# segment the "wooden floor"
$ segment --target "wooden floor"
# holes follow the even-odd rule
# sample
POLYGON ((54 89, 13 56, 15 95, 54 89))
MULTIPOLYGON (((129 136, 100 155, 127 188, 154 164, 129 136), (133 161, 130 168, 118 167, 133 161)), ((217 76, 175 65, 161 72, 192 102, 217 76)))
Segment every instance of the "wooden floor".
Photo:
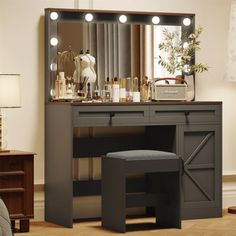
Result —
POLYGON ((97 236, 120 235, 151 236, 177 236, 181 235, 186 236, 236 236, 236 215, 225 213, 222 218, 203 219, 197 220, 192 220, 182 221, 182 230, 174 229, 152 229, 147 223, 155 220, 149 218, 141 219, 136 219, 128 220, 128 224, 133 224, 129 226, 129 231, 125 234, 121 234, 101 228, 99 221, 93 222, 87 222, 75 223, 73 229, 64 228, 56 225, 44 222, 38 223, 31 222, 30 228, 30 233, 25 233, 15 234, 15 236, 97 236), (147 222, 143 226, 143 224, 136 227, 136 224, 141 222, 147 222))

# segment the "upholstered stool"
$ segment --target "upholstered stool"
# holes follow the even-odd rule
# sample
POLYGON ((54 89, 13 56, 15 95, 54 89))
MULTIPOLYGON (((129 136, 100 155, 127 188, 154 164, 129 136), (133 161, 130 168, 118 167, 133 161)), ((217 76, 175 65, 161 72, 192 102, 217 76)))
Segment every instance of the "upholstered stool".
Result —
POLYGON ((102 226, 120 232, 126 232, 126 208, 135 207, 154 207, 155 211, 156 223, 158 226, 165 227, 181 228, 180 189, 181 165, 181 160, 176 154, 168 152, 149 150, 133 150, 129 151, 125 151, 109 153, 107 155, 102 157, 102 226), (147 190, 143 193, 126 194, 126 176, 130 174, 136 174, 139 173, 145 173, 145 188, 147 190))

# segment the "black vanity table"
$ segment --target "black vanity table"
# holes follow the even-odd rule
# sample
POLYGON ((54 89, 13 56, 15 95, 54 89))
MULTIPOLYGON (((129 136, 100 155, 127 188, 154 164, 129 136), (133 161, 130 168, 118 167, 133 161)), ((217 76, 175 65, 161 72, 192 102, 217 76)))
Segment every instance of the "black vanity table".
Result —
MULTIPOLYGON (((45 139, 45 220, 68 227, 73 227, 73 197, 96 196, 101 194, 100 180, 81 180, 73 178, 73 164, 75 159, 99 157, 109 152, 134 149, 152 149, 173 152, 180 156, 183 160, 182 191, 182 219, 188 219, 214 217, 222 217, 222 103, 214 101, 174 102, 118 103, 93 103, 53 100, 53 91, 56 77, 61 70, 57 61, 58 53, 67 50, 69 45, 78 53, 80 49, 89 49, 91 53, 96 59, 97 85, 102 89, 106 76, 124 78, 137 76, 142 79, 147 70, 144 61, 147 55, 143 55, 148 42, 145 38, 144 31, 150 31, 151 38, 156 29, 157 24, 151 20, 159 15, 160 23, 163 27, 174 26, 179 33, 190 33, 194 32, 195 15, 184 13, 158 13, 103 11, 68 9, 45 9, 45 114, 46 120, 45 139), (118 23, 118 17, 126 13, 128 22, 124 24, 118 23), (87 13, 93 13, 95 23, 84 21, 87 13), (185 26, 182 20, 187 17, 191 24, 185 26)), ((127 180, 127 192, 143 191, 144 181, 142 176, 133 178, 127 180)), ((154 65, 158 66, 153 57, 154 47, 149 59, 153 61, 151 70, 152 78, 155 78, 154 65)), ((69 72, 68 68, 64 68, 65 74, 73 75, 74 68, 69 72)))
MULTIPOLYGON (((100 195, 100 180, 81 181, 73 180, 72 174, 73 158, 94 157, 113 151, 136 149, 153 149, 174 152, 181 156, 184 161, 182 183, 182 219, 217 217, 222 216, 222 102, 198 102, 166 102, 134 103, 66 103, 54 102, 46 104, 46 147, 45 174, 46 220, 69 227, 73 225, 73 197, 78 196, 100 195), (74 137, 74 129, 88 127, 92 130, 101 127, 109 129, 116 127, 140 127, 144 127, 144 132, 138 135, 133 134, 117 137, 93 137, 92 133, 86 137, 74 137)), ((142 180, 137 179, 130 182, 129 187, 134 191, 141 187, 142 180)))

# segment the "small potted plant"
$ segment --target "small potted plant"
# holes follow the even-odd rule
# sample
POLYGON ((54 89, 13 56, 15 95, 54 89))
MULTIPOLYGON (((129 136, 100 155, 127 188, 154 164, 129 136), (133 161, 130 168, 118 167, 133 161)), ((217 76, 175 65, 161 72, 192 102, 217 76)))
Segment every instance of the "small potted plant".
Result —
POLYGON ((194 55, 196 51, 200 50, 200 44, 199 37, 203 30, 203 27, 198 27, 195 32, 188 35, 183 35, 182 40, 178 32, 169 32, 166 28, 163 30, 163 34, 164 38, 163 42, 159 44, 160 51, 164 51, 165 58, 160 55, 158 63, 164 68, 171 74, 178 74, 183 77, 187 84, 187 100, 190 101, 194 99, 194 82, 193 77, 194 73, 201 73, 208 70, 208 65, 200 63, 194 64, 194 55))

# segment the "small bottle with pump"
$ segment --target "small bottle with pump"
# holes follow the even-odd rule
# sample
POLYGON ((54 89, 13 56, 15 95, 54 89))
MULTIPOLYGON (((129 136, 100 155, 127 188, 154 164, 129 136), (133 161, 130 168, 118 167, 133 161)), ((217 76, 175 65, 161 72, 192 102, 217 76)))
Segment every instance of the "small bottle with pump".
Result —
POLYGON ((112 102, 119 102, 120 98, 120 91, 119 91, 120 89, 119 82, 117 77, 115 77, 114 80, 114 82, 112 86, 112 97, 113 95, 112 100, 112 102))
POLYGON ((110 101, 112 101, 112 83, 109 78, 110 77, 107 77, 106 82, 108 89, 108 90, 110 94, 110 101))

